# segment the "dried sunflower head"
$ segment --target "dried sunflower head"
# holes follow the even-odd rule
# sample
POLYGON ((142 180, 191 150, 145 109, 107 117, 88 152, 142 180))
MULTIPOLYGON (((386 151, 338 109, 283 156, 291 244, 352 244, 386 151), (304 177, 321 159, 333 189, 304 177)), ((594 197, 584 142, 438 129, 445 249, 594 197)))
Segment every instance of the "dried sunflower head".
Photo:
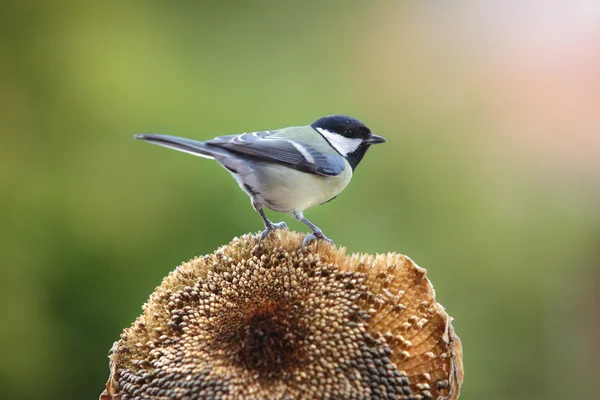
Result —
POLYGON ((283 230, 265 240, 260 248, 254 236, 249 235, 236 239, 213 254, 184 263, 166 277, 144 306, 144 312, 112 347, 110 377, 101 399, 313 399, 318 398, 357 399, 457 399, 462 378, 462 347, 443 308, 435 301, 433 289, 424 270, 413 263, 409 258, 398 254, 345 256, 344 251, 323 242, 311 247, 307 253, 300 252, 301 235, 283 230))

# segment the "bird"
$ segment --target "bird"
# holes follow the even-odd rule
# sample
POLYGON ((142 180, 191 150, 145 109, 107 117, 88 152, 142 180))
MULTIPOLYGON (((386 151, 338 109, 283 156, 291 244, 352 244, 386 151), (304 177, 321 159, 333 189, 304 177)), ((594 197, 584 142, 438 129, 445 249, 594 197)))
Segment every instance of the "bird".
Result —
POLYGON ((288 127, 280 129, 221 136, 209 140, 201 141, 161 134, 136 133, 133 138, 216 161, 233 176, 242 190, 250 197, 253 208, 260 214, 265 228, 258 240, 259 247, 264 238, 275 229, 287 229, 285 222, 274 223, 264 214, 264 208, 290 214, 313 231, 305 237, 302 243, 302 251, 311 241, 319 239, 335 244, 321 230, 304 216, 304 211, 332 200, 348 185, 358 165, 371 145, 387 142, 385 138, 372 133, 368 127, 357 119, 344 115, 330 115, 318 119, 309 125, 288 127))

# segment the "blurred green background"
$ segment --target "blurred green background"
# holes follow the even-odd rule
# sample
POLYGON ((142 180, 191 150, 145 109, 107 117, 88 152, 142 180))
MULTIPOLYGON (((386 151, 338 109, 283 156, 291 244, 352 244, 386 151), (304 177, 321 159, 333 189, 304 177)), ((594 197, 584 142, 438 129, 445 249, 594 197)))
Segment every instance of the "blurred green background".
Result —
MULTIPOLYGON (((51 2, 3 1, 0 16, 0 225, 0 399, 97 399, 108 376, 108 350, 162 278, 182 261, 208 253, 236 236, 261 229, 261 220, 230 176, 215 163, 131 140, 134 132, 152 132, 207 139, 218 135, 307 124, 326 114, 341 113, 356 116, 389 142, 370 151, 347 189, 335 200, 306 214, 348 252, 403 252, 428 269, 439 299, 453 317, 464 347, 465 378, 461 399, 589 399, 598 374, 599 303, 600 175, 600 8, 595 1, 551 2, 470 2, 452 5, 439 2, 181 2, 137 1, 77 2, 58 0, 51 2)), ((284 219, 295 230, 307 229, 286 216, 270 214, 274 220, 284 219)))

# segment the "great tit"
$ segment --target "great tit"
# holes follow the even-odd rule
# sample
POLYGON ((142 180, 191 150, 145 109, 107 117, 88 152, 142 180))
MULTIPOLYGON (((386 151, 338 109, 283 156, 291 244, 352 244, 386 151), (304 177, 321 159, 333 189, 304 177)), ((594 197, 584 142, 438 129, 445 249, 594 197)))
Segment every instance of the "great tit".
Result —
POLYGON ((222 136, 204 142, 160 134, 135 134, 134 138, 198 156, 213 159, 230 172, 244 192, 250 196, 253 207, 261 215, 265 228, 259 239, 259 243, 274 229, 287 227, 285 222, 272 223, 265 214, 262 207, 290 214, 313 230, 303 241, 302 250, 310 242, 318 238, 333 243, 319 228, 303 216, 304 210, 327 202, 335 198, 349 183, 354 171, 371 145, 386 142, 383 137, 375 135, 359 120, 343 115, 331 115, 319 119, 307 126, 297 126, 274 130, 222 136))

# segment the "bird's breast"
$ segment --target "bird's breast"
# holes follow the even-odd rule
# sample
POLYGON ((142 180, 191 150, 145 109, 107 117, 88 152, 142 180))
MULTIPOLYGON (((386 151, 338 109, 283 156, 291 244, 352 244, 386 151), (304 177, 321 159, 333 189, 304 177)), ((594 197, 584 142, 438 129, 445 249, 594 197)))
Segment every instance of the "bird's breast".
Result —
POLYGON ((321 204, 337 196, 348 184, 352 176, 352 169, 346 161, 346 166, 338 176, 325 176, 302 172, 291 168, 266 163, 256 170, 256 180, 258 192, 257 199, 265 206, 275 211, 283 212, 302 211, 321 204))

